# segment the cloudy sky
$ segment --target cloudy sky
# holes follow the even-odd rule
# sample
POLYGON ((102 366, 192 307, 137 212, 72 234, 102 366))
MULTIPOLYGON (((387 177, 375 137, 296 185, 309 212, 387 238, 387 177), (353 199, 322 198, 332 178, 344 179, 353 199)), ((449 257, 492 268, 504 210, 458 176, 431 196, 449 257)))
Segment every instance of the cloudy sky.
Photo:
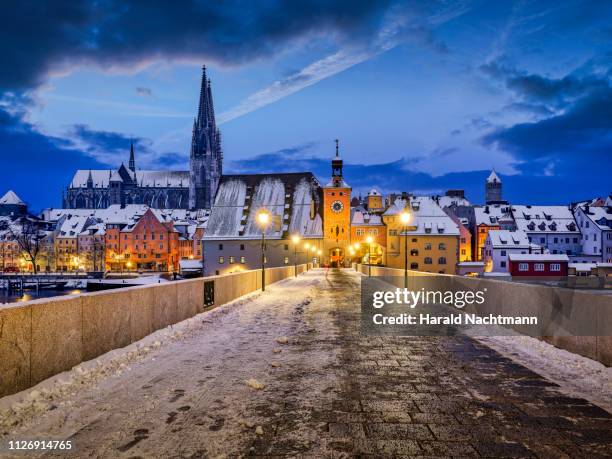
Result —
POLYGON ((348 181, 358 193, 375 186, 385 191, 409 191, 432 194, 463 187, 473 202, 483 201, 483 179, 493 166, 504 179, 505 197, 517 203, 565 203, 612 192, 612 2, 563 1, 427 1, 311 0, 306 2, 260 1, 207 1, 159 2, 100 0, 96 1, 22 1, 3 7, 0 34, 0 165, 3 172, 1 192, 11 187, 35 209, 60 205, 61 192, 77 168, 108 168, 127 160, 130 138, 136 143, 137 167, 185 169, 203 63, 212 79, 215 108, 223 136, 226 172, 261 172, 311 170, 321 177, 327 176, 335 138, 339 138, 348 181))

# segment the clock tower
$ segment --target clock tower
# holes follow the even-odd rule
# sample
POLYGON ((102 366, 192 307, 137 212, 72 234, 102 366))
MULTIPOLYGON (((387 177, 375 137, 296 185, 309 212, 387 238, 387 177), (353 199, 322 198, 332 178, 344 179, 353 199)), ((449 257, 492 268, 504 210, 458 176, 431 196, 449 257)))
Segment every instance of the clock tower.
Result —
POLYGON ((331 163, 332 169, 332 174, 330 182, 323 189, 323 204, 324 208, 323 223, 323 228, 324 250, 323 261, 337 267, 343 266, 350 243, 350 210, 351 188, 344 180, 343 175, 343 162, 339 155, 339 146, 337 138, 336 140, 336 154, 331 163))

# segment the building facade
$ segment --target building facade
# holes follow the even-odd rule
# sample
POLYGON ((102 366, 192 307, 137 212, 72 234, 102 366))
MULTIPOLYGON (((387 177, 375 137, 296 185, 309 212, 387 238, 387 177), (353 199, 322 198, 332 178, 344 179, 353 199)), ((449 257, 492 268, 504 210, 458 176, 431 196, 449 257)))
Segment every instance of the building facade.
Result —
POLYGON ((568 274, 568 269, 569 259, 567 255, 559 254, 509 254, 509 271, 512 277, 541 279, 546 278, 553 280, 564 279, 568 274))
POLYGON ((594 261, 598 261, 606 263, 612 263, 612 206, 603 205, 599 206, 584 204, 577 206, 574 210, 574 215, 581 234, 582 255, 589 257, 594 261))

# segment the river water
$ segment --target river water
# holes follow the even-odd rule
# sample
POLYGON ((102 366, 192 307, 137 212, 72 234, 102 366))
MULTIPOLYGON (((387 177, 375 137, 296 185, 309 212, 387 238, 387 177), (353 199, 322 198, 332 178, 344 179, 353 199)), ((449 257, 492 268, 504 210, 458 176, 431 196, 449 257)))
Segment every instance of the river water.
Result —
POLYGON ((40 289, 37 293, 36 289, 26 290, 23 292, 23 296, 20 292, 13 292, 9 294, 6 289, 0 289, 0 304, 5 303, 14 303, 27 301, 42 298, 77 294, 85 292, 85 290, 79 289, 40 289))

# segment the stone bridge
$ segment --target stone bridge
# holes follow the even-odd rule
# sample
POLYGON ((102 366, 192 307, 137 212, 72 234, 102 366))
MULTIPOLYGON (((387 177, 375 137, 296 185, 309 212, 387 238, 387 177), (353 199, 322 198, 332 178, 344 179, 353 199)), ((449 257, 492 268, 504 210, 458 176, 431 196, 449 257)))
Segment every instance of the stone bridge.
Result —
POLYGON ((0 319, 0 365, 7 366, 7 358, 17 359, 2 342, 30 342, 19 351, 27 366, 9 375, 17 386, 7 390, 8 378, 2 377, 5 393, 28 389, 0 400, 0 449, 11 439, 70 439, 74 450, 46 452, 47 457, 379 457, 609 457, 612 450, 612 397, 610 371, 598 363, 560 351, 535 339, 518 343, 551 348, 549 358, 563 352, 566 366, 534 360, 527 349, 464 337, 375 337, 360 335, 359 286, 361 274, 351 270, 314 269, 296 276, 286 267, 268 280, 286 279, 269 286, 264 293, 257 289, 257 273, 221 288, 221 279, 208 303, 222 305, 202 312, 187 305, 207 302, 199 280, 174 283, 171 301, 158 285, 57 300, 54 319, 33 305, 28 309, 10 308, 0 319), (578 374, 592 372, 591 386, 572 381, 572 361, 578 374), (69 337, 53 331, 55 322, 62 321, 69 337), (18 328, 12 314, 22 314, 23 328, 18 328), (95 309, 104 297, 105 311, 95 309), (127 304, 118 295, 131 295, 127 304), (52 375, 77 364, 68 372, 52 375))

